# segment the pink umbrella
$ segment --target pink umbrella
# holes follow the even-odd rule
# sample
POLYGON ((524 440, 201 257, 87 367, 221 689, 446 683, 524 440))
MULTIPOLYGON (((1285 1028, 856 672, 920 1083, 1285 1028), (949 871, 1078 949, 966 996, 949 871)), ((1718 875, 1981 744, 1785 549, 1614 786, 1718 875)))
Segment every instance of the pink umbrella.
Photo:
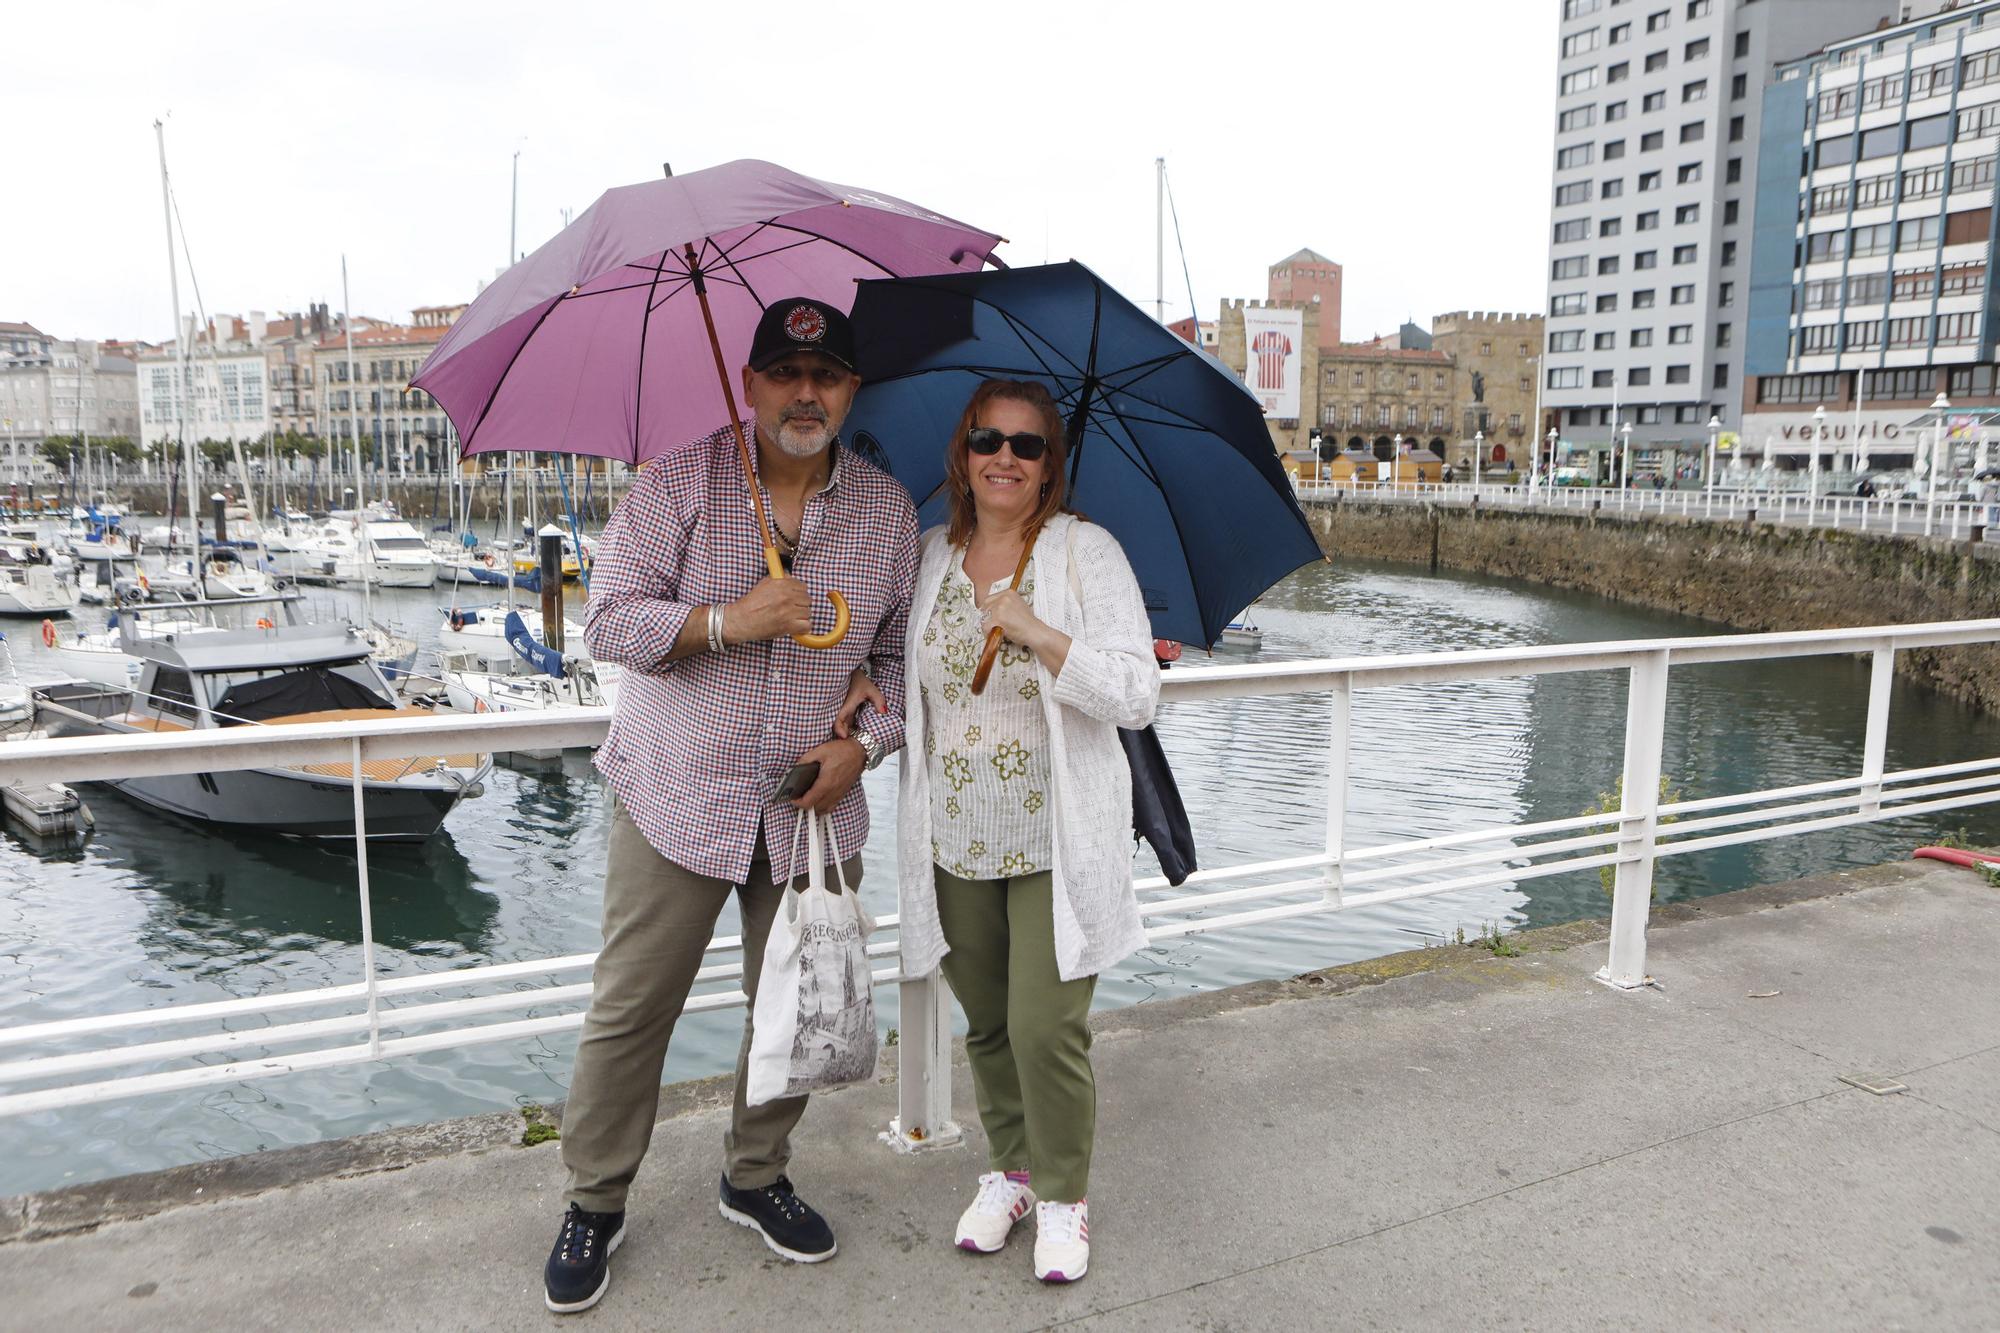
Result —
MULTIPOLYGON (((769 162, 741 160, 683 175, 609 190, 569 226, 496 280, 452 326, 411 384, 433 396, 458 430, 464 452, 561 452, 639 462, 703 438, 722 422, 737 422, 737 439, 773 577, 783 577, 729 379, 725 344, 741 365, 762 307, 773 300, 804 295, 849 310, 857 279, 979 270, 1001 238, 892 197, 802 176, 769 162)), ((798 637, 807 646, 829 646, 846 632, 847 608, 835 593, 836 629, 828 635, 798 637)))

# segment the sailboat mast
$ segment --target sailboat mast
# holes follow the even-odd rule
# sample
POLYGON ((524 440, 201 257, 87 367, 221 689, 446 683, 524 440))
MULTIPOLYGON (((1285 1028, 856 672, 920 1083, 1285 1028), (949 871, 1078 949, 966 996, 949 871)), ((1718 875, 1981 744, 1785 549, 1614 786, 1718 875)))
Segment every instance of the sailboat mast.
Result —
POLYGON ((1156 320, 1164 324, 1164 157, 1157 157, 1156 162, 1156 320))
MULTIPOLYGON (((187 334, 179 305, 177 264, 174 247, 173 213, 165 149, 163 120, 156 119, 154 123, 159 159, 172 301, 176 326, 175 341, 180 363, 179 391, 176 396, 176 425, 184 457, 183 465, 186 478, 190 535, 191 569, 199 569, 199 509, 196 478, 193 466, 194 451, 186 430, 187 401, 191 391, 191 374, 187 334)), ((168 541, 169 552, 172 545, 170 529, 168 541)))
POLYGON ((361 579, 364 608, 364 621, 372 621, 371 584, 374 570, 372 551, 366 534, 365 515, 367 500, 362 468, 360 422, 358 410, 359 378, 353 351, 351 306, 349 296, 346 258, 343 253, 341 261, 343 305, 343 327, 350 386, 350 414, 355 444, 356 508, 353 520, 357 569, 361 579))

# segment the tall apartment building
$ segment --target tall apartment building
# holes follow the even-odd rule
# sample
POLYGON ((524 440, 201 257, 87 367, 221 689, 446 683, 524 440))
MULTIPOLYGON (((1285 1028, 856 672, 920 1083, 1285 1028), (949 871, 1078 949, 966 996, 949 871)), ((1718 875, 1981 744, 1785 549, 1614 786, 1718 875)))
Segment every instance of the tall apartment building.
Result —
POLYGON ((1705 447, 1712 415, 1735 431, 1743 387, 1753 214, 1764 91, 1775 65, 1795 60, 1831 41, 1870 29, 1910 7, 1895 0, 1561 0, 1551 245, 1540 431, 1558 426, 1568 451, 1593 454, 1598 477, 1610 478, 1612 448, 1629 424, 1633 472, 1665 467, 1674 454, 1705 447))
POLYGON ((346 337, 331 331, 315 348, 322 434, 341 447, 352 449, 357 426, 371 466, 387 466, 396 471, 442 469, 455 459, 456 435, 441 408, 429 395, 408 385, 465 305, 418 307, 409 326, 382 325, 353 332, 351 381, 346 337))
POLYGON ((1957 471, 1968 471, 1986 444, 2000 438, 1996 354, 1996 154, 2000 154, 2000 0, 1983 0, 1852 36, 1780 68, 1763 98, 1764 130, 1757 193, 1757 242, 1752 255, 1746 349, 1749 372, 1738 466, 1789 469, 1807 466, 1817 441, 1823 467, 1836 472, 1910 467, 1936 429, 1935 398, 1947 395, 1946 429, 1958 447, 1957 471))
POLYGON ((262 312, 252 311, 248 319, 219 313, 198 329, 192 316, 185 318, 178 337, 186 340, 188 355, 183 363, 180 340, 171 341, 139 354, 137 390, 140 408, 142 445, 153 458, 170 458, 181 439, 255 442, 271 429, 265 353, 266 324, 262 312))
POLYGON ((26 324, 0 322, 0 483, 54 480, 59 471, 40 455, 47 437, 84 435, 99 441, 111 436, 137 437, 138 413, 135 366, 127 356, 96 341, 55 339, 26 324))

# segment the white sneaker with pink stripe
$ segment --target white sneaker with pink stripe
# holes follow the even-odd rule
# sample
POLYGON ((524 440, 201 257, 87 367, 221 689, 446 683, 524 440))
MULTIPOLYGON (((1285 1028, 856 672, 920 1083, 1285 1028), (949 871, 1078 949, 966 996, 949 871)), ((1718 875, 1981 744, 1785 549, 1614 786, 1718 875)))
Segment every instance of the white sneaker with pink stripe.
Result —
POLYGON ((1089 1253, 1087 1199, 1072 1204, 1041 1202, 1037 1204, 1037 1238, 1034 1249, 1035 1275, 1044 1282, 1070 1282, 1081 1278, 1087 1270, 1089 1253))
POLYGON ((1036 1197, 1027 1185, 1010 1179, 1005 1173, 996 1171, 979 1176, 979 1191, 974 1201, 964 1212, 959 1220, 954 1243, 958 1248, 979 1253, 994 1253, 1004 1246, 1013 1227, 1036 1203, 1036 1197))

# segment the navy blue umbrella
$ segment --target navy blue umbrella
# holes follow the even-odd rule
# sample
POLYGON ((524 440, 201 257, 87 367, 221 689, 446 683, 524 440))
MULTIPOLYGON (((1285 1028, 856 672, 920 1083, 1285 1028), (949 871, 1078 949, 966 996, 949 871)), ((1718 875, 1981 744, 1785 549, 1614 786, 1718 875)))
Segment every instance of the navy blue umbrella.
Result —
POLYGON ((895 476, 915 496, 924 525, 943 521, 946 445, 976 385, 993 378, 1038 380, 1049 388, 1068 420, 1070 504, 1117 536, 1142 586, 1156 636, 1201 645, 1214 644, 1226 624, 1265 589, 1322 554, 1274 452, 1259 401, 1220 362, 1171 333, 1077 262, 974 273, 860 282, 853 313, 862 385, 843 437, 895 476))

